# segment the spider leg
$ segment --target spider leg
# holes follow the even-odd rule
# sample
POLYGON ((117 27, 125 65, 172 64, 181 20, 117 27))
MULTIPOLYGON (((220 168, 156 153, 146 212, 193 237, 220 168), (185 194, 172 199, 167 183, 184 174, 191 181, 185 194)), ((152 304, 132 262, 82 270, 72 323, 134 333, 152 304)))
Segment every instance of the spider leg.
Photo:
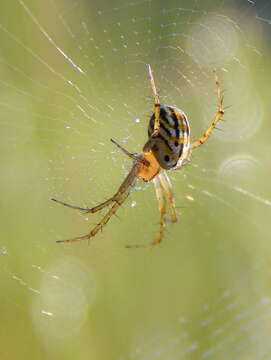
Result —
MULTIPOLYGON (((90 208, 85 208, 70 204, 63 201, 52 198, 51 200, 55 201, 57 203, 70 208, 78 210, 84 213, 94 213, 101 210, 102 209, 107 206, 108 206, 114 202, 117 194, 112 197, 104 202, 94 207, 90 208)), ((124 152, 127 156, 136 161, 142 162, 144 164, 149 166, 149 162, 145 159, 141 157, 140 158, 140 154, 134 154, 129 152, 115 141, 112 139, 110 139, 112 143, 113 143, 124 152)))
POLYGON ((130 245, 126 245, 126 248, 143 248, 152 247, 162 241, 165 222, 166 206, 164 190, 161 184, 159 177, 158 176, 153 179, 155 188, 156 196, 158 201, 158 205, 160 213, 159 231, 154 241, 151 242, 146 244, 130 245))
POLYGON ((102 209, 107 206, 109 206, 113 201, 114 203, 114 195, 113 197, 98 205, 92 208, 85 208, 77 206, 61 201, 54 198, 50 199, 57 203, 70 208, 78 210, 84 213, 94 213, 102 209))
POLYGON ((147 66, 149 74, 150 82, 153 93, 154 111, 155 118, 154 123, 154 131, 152 135, 153 136, 157 136, 159 132, 160 126, 160 102, 158 94, 156 88, 153 76, 152 70, 150 64, 147 65, 147 66))
POLYGON ((192 150, 203 144, 208 138, 211 134, 212 131, 215 127, 218 122, 222 118, 224 114, 223 103, 223 96, 222 96, 220 87, 217 74, 214 71, 215 77, 215 82, 217 90, 217 111, 214 117, 206 131, 204 132, 202 136, 193 142, 192 142, 190 146, 190 150, 192 150))
POLYGON ((86 235, 81 236, 70 239, 62 240, 55 241, 61 243, 66 242, 73 242, 83 240, 90 240, 90 238, 95 236, 107 223, 110 219, 111 217, 118 209, 129 195, 129 191, 124 193, 120 193, 117 197, 115 197, 114 203, 107 213, 105 215, 97 225, 86 235))
POLYGON ((177 219, 175 204, 174 198, 172 190, 172 186, 169 178, 166 172, 160 172, 158 176, 160 183, 163 189, 165 195, 167 199, 167 203, 171 213, 171 221, 176 223, 177 219))
POLYGON ((113 197, 91 209, 87 209, 75 207, 65 203, 57 201, 61 204, 67 206, 81 210, 92 210, 86 212, 95 212, 100 210, 104 207, 110 205, 111 203, 113 204, 108 211, 97 225, 92 228, 90 232, 86 235, 81 236, 70 239, 56 241, 60 243, 67 242, 73 242, 83 240, 88 240, 93 237, 105 226, 112 216, 118 209, 126 199, 130 193, 132 189, 134 183, 138 172, 139 162, 135 162, 131 170, 123 182, 120 186, 117 192, 113 197))

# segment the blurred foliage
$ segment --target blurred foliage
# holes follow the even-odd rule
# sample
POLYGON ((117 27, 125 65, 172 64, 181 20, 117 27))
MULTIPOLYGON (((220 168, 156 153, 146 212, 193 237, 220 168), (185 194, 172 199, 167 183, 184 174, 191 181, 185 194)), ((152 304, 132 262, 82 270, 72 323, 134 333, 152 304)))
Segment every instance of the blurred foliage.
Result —
POLYGON ((270 101, 269 97, 270 59, 270 25, 255 16, 260 14, 270 20, 269 1, 259 7, 251 1, 226 2, 219 0, 206 1, 193 4, 189 1, 60 1, 27 0, 1 3, 0 106, 2 176, 0 262, 1 300, 0 311, 2 326, 0 332, 1 359, 33 358, 42 359, 234 359, 259 359, 270 356, 270 227, 270 101), (152 110, 151 97, 145 63, 151 63, 161 98, 167 103, 181 107, 189 116, 194 138, 202 133, 215 112, 215 90, 212 69, 217 68, 222 87, 225 91, 226 121, 219 126, 224 131, 215 133, 204 147, 193 153, 191 163, 181 171, 171 174, 180 220, 177 224, 168 224, 163 243, 154 249, 128 250, 123 245, 149 242, 155 235, 159 218, 153 185, 140 183, 120 211, 90 244, 83 242, 67 245, 56 244, 55 240, 86 233, 101 215, 83 216, 50 202, 51 196, 74 204, 91 206, 109 197, 120 184, 132 163, 108 142, 111 137, 122 142, 129 151, 139 152, 146 140, 148 120, 152 110))

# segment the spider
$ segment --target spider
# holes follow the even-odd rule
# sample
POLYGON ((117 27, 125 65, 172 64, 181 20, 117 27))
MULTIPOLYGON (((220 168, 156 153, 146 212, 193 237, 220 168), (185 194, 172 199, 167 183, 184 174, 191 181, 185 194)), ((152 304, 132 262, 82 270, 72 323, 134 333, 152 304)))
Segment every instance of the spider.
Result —
POLYGON ((216 72, 214 71, 217 96, 217 110, 213 119, 205 132, 196 140, 190 143, 190 129, 188 120, 184 112, 175 106, 161 104, 156 88, 151 67, 148 63, 147 67, 153 95, 154 110, 149 122, 148 133, 148 140, 143 148, 143 154, 131 153, 124 148, 112 139, 110 139, 123 153, 133 160, 132 168, 125 179, 122 183, 117 191, 112 197, 96 206, 89 208, 85 208, 73 205, 67 203, 53 198, 52 200, 67 207, 78 210, 84 213, 95 213, 106 207, 110 207, 108 211, 97 225, 95 225, 87 235, 80 236, 70 239, 56 241, 61 243, 85 240, 89 240, 93 237, 105 226, 112 216, 124 202, 132 190, 137 178, 146 182, 153 181, 157 198, 160 215, 159 230, 154 240, 146 244, 126 245, 129 248, 136 248, 151 247, 161 242, 165 225, 167 210, 170 215, 169 221, 176 222, 177 218, 172 188, 171 184, 166 171, 180 169, 189 161, 191 152, 196 148, 205 143, 218 122, 222 118, 224 113, 223 106, 223 99, 216 72))

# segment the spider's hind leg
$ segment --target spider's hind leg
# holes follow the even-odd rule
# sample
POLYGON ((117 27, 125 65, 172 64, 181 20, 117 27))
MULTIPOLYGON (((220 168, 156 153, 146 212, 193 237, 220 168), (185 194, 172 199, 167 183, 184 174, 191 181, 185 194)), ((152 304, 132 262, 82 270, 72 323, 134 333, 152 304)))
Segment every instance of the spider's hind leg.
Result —
POLYGON ((58 200, 54 198, 50 199, 61 205, 77 210, 78 210, 84 213, 94 213, 104 208, 105 207, 110 205, 114 200, 115 196, 113 196, 113 197, 98 205, 94 207, 90 208, 85 208, 70 204, 63 201, 58 200))
POLYGON ((107 223, 110 219, 116 212, 126 199, 130 193, 133 187, 133 185, 137 177, 139 162, 135 162, 132 168, 127 176, 120 186, 118 190, 114 196, 102 203, 90 209, 86 208, 83 208, 68 204, 58 200, 54 199, 53 200, 62 205, 69 207, 88 213, 93 213, 98 211, 102 209, 107 206, 112 205, 96 226, 93 227, 88 234, 70 239, 62 240, 58 240, 59 243, 80 241, 81 240, 89 240, 97 234, 107 223))
POLYGON ((152 247, 158 244, 162 241, 165 224, 166 206, 165 195, 163 187, 161 184, 160 180, 159 175, 154 178, 154 183, 156 195, 158 202, 159 211, 160 213, 159 230, 156 237, 152 242, 144 244, 126 245, 127 248, 147 248, 152 247))
POLYGON ((171 217, 170 217, 169 221, 173 222, 177 222, 177 217, 175 205, 175 202, 172 190, 172 186, 169 178, 166 172, 161 172, 158 176, 165 195, 167 200, 167 204, 169 208, 171 217))
POLYGON ((115 198, 114 203, 112 206, 97 225, 92 228, 90 232, 88 234, 70 239, 61 240, 57 240, 56 242, 61 243, 69 242, 73 242, 83 240, 90 240, 90 238, 94 237, 107 223, 110 219, 111 217, 118 209, 125 200, 129 194, 130 193, 126 193, 124 194, 120 194, 119 198, 115 198))

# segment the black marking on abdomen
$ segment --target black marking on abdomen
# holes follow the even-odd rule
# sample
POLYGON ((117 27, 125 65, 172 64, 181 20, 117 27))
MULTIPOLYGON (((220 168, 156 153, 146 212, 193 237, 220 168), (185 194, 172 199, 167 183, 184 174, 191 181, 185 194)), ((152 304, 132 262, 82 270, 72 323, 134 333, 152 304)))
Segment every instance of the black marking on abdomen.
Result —
MULTIPOLYGON (((180 114, 177 114, 173 107, 164 105, 160 105, 160 127, 162 131, 158 134, 157 138, 159 138, 163 141, 170 151, 172 153, 179 156, 180 158, 183 153, 184 148, 185 144, 179 140, 185 139, 186 133, 189 138, 189 126, 187 125, 187 121, 185 116, 180 110, 180 114), (182 125, 185 124, 186 130, 182 131, 182 125)), ((155 114, 153 113, 151 117, 149 122, 148 133, 149 137, 151 137, 154 130, 155 114)))
POLYGON ((169 109, 171 113, 171 118, 173 119, 174 123, 174 128, 176 132, 176 138, 180 138, 180 123, 178 119, 174 110, 170 107, 169 108, 169 109))
POLYGON ((168 140, 165 138, 160 134, 159 133, 158 138, 162 139, 162 140, 167 146, 172 153, 173 150, 170 145, 168 140))

